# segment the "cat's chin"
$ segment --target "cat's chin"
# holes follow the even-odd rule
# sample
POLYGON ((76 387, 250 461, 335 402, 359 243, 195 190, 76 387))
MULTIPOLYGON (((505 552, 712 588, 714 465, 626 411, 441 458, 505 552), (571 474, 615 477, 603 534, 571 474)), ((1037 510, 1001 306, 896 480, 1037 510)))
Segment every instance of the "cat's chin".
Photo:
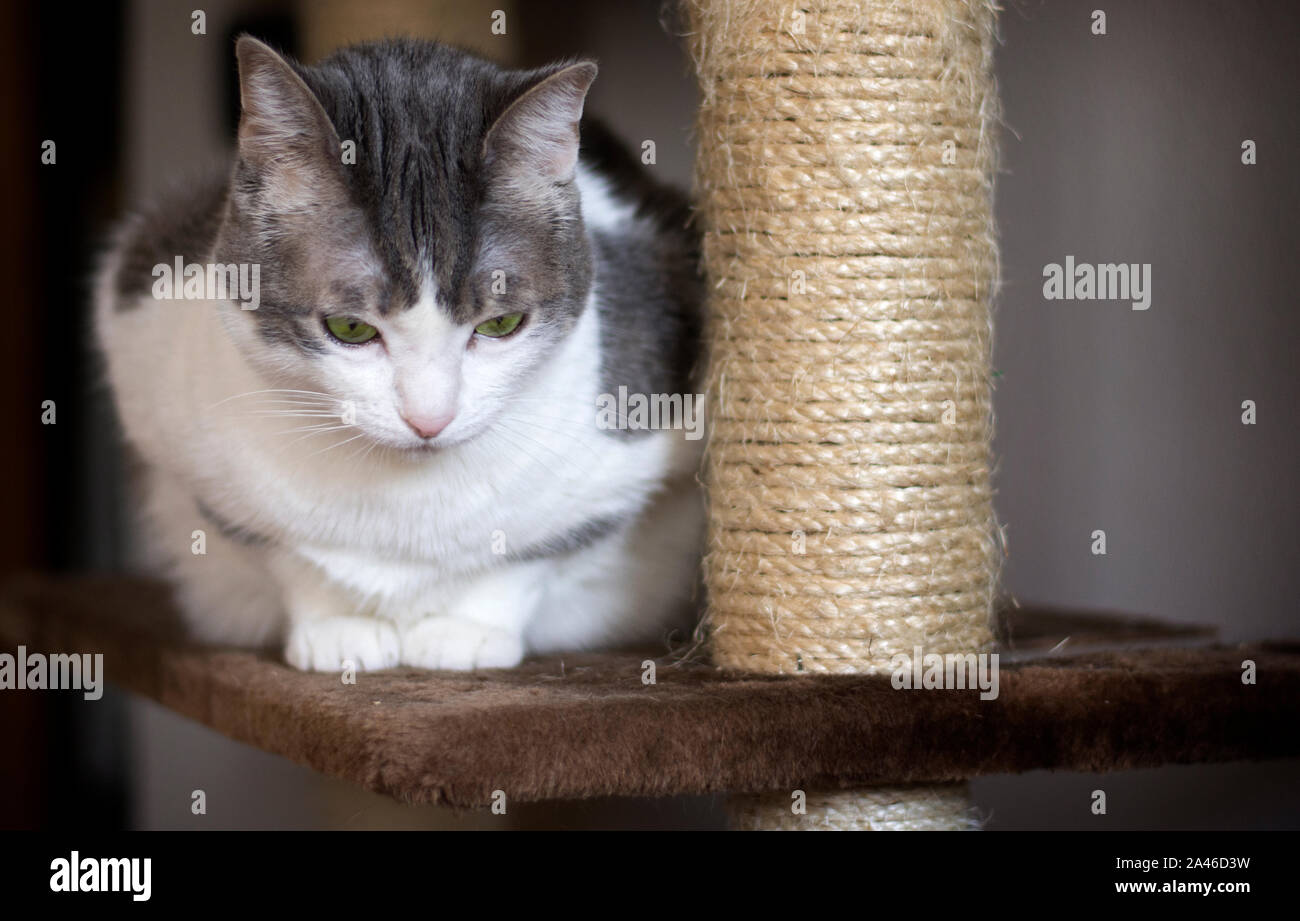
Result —
POLYGON ((413 457, 417 458, 430 456, 436 454, 445 449, 448 446, 435 443, 424 443, 422 444, 406 445, 401 450, 405 453, 413 457))
POLYGON ((372 458, 377 461, 384 459, 417 463, 434 457, 451 447, 451 443, 437 441, 418 441, 392 437, 386 434, 366 434, 363 439, 356 440, 353 444, 360 445, 364 442, 365 446, 356 450, 355 456, 363 459, 372 458))
POLYGON ((435 439, 421 443, 403 442, 399 444, 386 443, 388 448, 394 455, 415 463, 429 460, 463 445, 472 439, 472 435, 465 435, 449 440, 435 439))
POLYGON ((436 456, 454 445, 454 443, 444 443, 436 440, 418 443, 408 442, 403 442, 399 444, 387 443, 387 447, 398 456, 417 462, 436 456))

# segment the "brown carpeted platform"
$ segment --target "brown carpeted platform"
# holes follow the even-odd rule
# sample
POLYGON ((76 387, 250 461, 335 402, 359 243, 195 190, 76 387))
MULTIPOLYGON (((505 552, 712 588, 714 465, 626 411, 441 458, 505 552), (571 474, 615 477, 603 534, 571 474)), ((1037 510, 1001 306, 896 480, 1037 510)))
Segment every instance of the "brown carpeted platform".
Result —
POLYGON ((107 679, 241 741, 406 801, 484 806, 499 789, 512 801, 616 795, 661 795, 849 786, 880 782, 934 781, 1043 768, 1094 771, 1185 762, 1286 757, 1300 754, 1300 644, 1273 644, 1233 648, 1192 646, 1205 631, 1162 627, 1151 622, 1024 609, 1003 614, 1003 627, 1017 653, 1004 659, 998 699, 984 702, 976 691, 902 691, 883 677, 763 677, 722 674, 705 663, 675 665, 660 657, 655 686, 642 685, 641 652, 582 654, 533 660, 516 669, 464 674, 400 670, 360 674, 355 685, 344 685, 337 675, 296 673, 273 653, 201 649, 181 641, 167 591, 156 584, 122 578, 57 579, 32 576, 12 581, 0 589, 0 651, 103 653, 107 679), (1081 642, 1147 644, 1145 648, 1078 651, 1081 642), (1241 664, 1248 657, 1258 664, 1258 685, 1242 685, 1241 664))

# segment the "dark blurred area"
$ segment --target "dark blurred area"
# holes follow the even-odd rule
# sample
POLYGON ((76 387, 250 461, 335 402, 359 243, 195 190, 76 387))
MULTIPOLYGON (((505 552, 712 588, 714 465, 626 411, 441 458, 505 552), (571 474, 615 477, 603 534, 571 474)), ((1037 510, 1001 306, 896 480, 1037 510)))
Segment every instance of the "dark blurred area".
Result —
MULTIPOLYGON (((1300 134, 1294 73, 1300 9, 1291 2, 1122 4, 1109 11, 1106 36, 1091 34, 1092 2, 1014 2, 1003 14, 998 66, 1006 126, 997 210, 1004 253, 995 345, 999 517, 1009 536, 1006 588, 1022 599, 1216 625, 1227 640, 1296 636, 1300 629, 1294 586, 1300 566, 1296 355, 1300 184, 1291 159, 1300 134), (1110 302, 1044 302, 1041 268, 1069 254, 1082 261, 1152 263, 1155 295, 1149 312, 1110 302), (1107 530, 1108 555, 1090 554, 1090 533, 1107 530), (1242 426, 1240 403, 1257 402, 1259 423, 1242 426), (1240 163, 1244 139, 1257 142, 1258 164, 1240 163)), ((205 33, 193 33, 193 6, 164 1, 2 5, 0 133, 7 196, 2 245, 9 323, 0 368, 13 422, 2 453, 6 491, 0 535, 5 571, 113 569, 128 559, 117 434, 91 345, 88 281, 114 217, 230 147, 238 115, 233 39, 246 30, 310 62, 344 41, 402 32, 452 40, 519 67, 579 54, 597 57, 603 67, 587 108, 633 144, 655 138, 661 176, 689 187, 696 90, 670 8, 655 0, 547 2, 264 2, 224 0, 204 4, 205 33), (490 31, 495 9, 509 17, 505 36, 490 31), (55 142, 55 163, 41 163, 44 141, 55 142), (57 423, 42 422, 52 400, 57 423)), ((401 806, 229 741, 157 707, 112 691, 96 704, 62 694, 0 693, 0 827, 475 827, 477 818, 401 806), (227 807, 205 821, 189 814, 189 790, 201 787, 227 807)), ((1300 827, 1296 763, 1165 768, 1113 776, 1106 782, 1125 793, 1125 827, 1300 827)), ((977 780, 973 790, 992 827, 1086 827, 1075 799, 1096 777, 1038 774, 977 780)), ((513 822, 522 827, 718 827, 720 803, 700 799, 547 805, 522 809, 513 822)))
MULTIPOLYGON (((94 371, 87 326, 88 270, 100 232, 120 206, 119 158, 123 125, 119 80, 123 48, 121 10, 109 3, 80 12, 76 28, 67 28, 67 12, 51 4, 9 4, 3 11, 4 115, 0 118, 9 200, 2 247, 11 321, 22 326, 3 338, 1 365, 16 416, 3 454, 4 476, 8 485, 1 536, 5 569, 77 570, 96 564, 108 540, 107 520, 86 510, 107 508, 113 498, 110 470, 102 479, 87 463, 93 433, 85 421, 94 371)), ((119 701, 93 712, 68 695, 0 694, 0 734, 6 750, 25 756, 0 759, 0 826, 73 825, 121 825, 127 821, 125 780, 121 768, 123 718, 119 701)))

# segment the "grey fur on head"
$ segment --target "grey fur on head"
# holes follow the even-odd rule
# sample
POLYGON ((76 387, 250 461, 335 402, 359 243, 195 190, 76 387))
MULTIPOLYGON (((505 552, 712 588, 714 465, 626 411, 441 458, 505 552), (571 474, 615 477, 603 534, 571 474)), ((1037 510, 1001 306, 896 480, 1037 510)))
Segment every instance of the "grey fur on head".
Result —
POLYGON ((151 267, 174 259, 262 265, 261 307, 246 318, 265 339, 312 353, 328 348, 319 325, 326 304, 336 313, 400 312, 416 303, 425 276, 436 280, 438 306, 458 322, 492 313, 493 272, 502 272, 511 301, 557 338, 572 327, 596 276, 601 287, 602 353, 607 391, 684 392, 698 376, 701 284, 697 269, 698 245, 685 196, 654 180, 599 121, 582 119, 581 160, 607 183, 618 200, 634 209, 636 220, 616 229, 584 226, 576 186, 560 161, 597 66, 589 61, 560 62, 535 70, 511 71, 456 48, 420 40, 390 40, 347 47, 309 68, 246 36, 237 43, 243 109, 239 150, 233 169, 210 173, 135 218, 125 229, 114 285, 119 309, 129 309, 149 286, 151 267), (352 142, 352 156, 344 163, 343 142, 352 142))
POLYGON ((214 257, 219 261, 275 266, 264 274, 263 308, 257 316, 270 335, 303 343, 313 343, 315 330, 302 330, 323 303, 366 305, 384 314, 414 305, 426 274, 436 279, 438 306, 460 322, 488 313, 492 271, 503 271, 513 305, 524 305, 529 321, 568 328, 583 307, 592 272, 570 162, 548 174, 548 163, 565 155, 566 131, 575 156, 583 99, 597 68, 587 61, 516 73, 447 46, 411 40, 370 43, 343 49, 312 68, 292 63, 253 38, 243 37, 238 44, 243 115, 227 216, 214 257), (375 262, 383 271, 359 280, 351 269, 359 262, 375 262), (343 163, 342 141, 355 144, 355 163, 343 163))

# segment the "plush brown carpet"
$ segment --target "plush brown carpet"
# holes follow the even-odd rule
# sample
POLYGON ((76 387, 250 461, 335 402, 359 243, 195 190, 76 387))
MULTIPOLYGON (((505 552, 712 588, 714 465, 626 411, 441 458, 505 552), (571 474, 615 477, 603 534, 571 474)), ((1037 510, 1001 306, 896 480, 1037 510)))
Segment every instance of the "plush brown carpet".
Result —
POLYGON ((1300 644, 1229 647, 1190 646, 1203 631, 1165 628, 1149 622, 1024 609, 1004 614, 1003 626, 1023 661, 1003 662, 998 699, 983 701, 976 691, 895 691, 887 677, 766 677, 725 674, 702 662, 679 664, 658 657, 656 684, 642 684, 642 651, 583 654, 533 659, 517 669, 437 674, 408 669, 363 674, 350 686, 335 675, 297 673, 274 653, 198 648, 181 639, 167 591, 154 583, 114 577, 61 579, 31 575, 0 587, 0 651, 103 653, 107 679, 239 740, 401 800, 469 806, 486 805, 498 789, 512 801, 598 796, 746 792, 953 779, 1042 768, 1096 771, 1183 762, 1289 757, 1300 754, 1300 644), (1080 642, 1148 644, 1141 648, 1074 651, 1080 642), (1242 685, 1242 660, 1257 662, 1258 684, 1242 685))

